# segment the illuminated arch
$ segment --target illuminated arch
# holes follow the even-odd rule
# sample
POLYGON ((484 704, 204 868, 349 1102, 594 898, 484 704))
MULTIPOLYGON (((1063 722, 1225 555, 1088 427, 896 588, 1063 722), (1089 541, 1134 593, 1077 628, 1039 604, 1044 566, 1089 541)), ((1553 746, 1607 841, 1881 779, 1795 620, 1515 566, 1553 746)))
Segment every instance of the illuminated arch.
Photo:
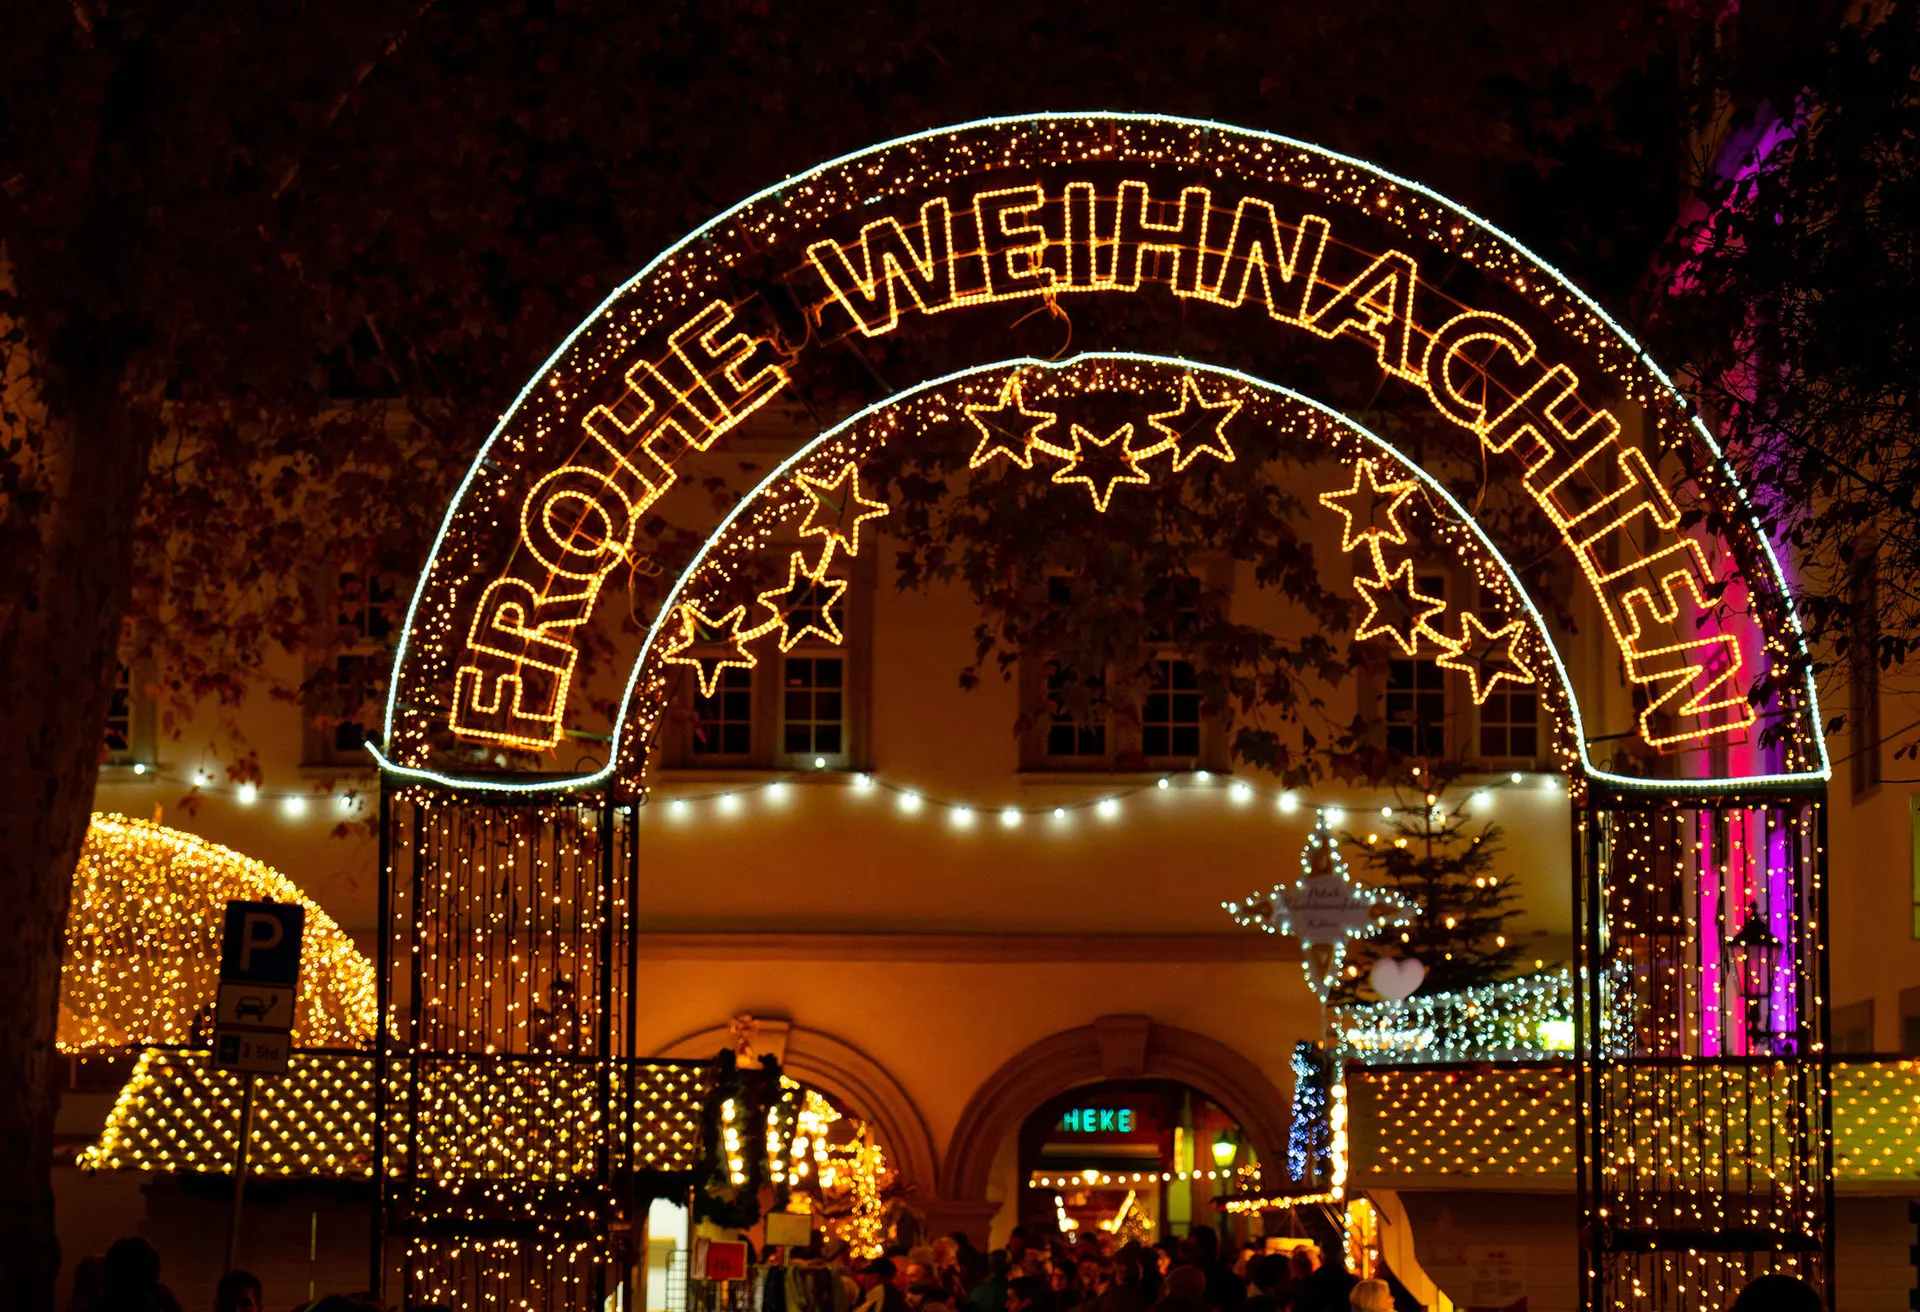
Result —
POLYGON ((1240 1124, 1254 1153, 1262 1163, 1285 1163, 1289 1118, 1285 1098, 1257 1065, 1233 1048, 1203 1034, 1136 1016, 1115 1016, 1041 1039, 1012 1057, 984 1081, 962 1110, 942 1164, 941 1191, 950 1200, 985 1199, 995 1156, 1008 1135, 1049 1098, 1107 1079, 1165 1079, 1187 1084, 1215 1102, 1240 1124))
POLYGON ((58 1044, 66 1052, 150 1046, 195 1045, 195 1030, 215 993, 225 903, 230 900, 267 900, 305 905, 306 919, 293 1031, 298 1047, 365 1047, 373 1037, 376 1015, 374 968, 327 913, 290 881, 266 864, 182 831, 113 814, 96 814, 92 820, 76 871, 61 981, 58 1044))
MULTIPOLYGON (((937 1156, 919 1107, 889 1071, 857 1048, 830 1034, 792 1025, 785 1030, 782 1073, 835 1099, 848 1114, 872 1124, 901 1183, 931 1189, 935 1180, 937 1156)), ((728 1025, 718 1025, 686 1036, 659 1050, 658 1057, 705 1059, 734 1045, 734 1033, 728 1025)))
POLYGON ((1776 558, 1712 437, 1662 371, 1601 307, 1504 233, 1419 185, 1294 140, 1209 123, 1128 113, 1002 118, 919 134, 832 161, 746 200, 662 254, 590 316, 524 389, 462 482, 408 613, 389 696, 381 763, 400 777, 480 789, 593 786, 616 769, 558 774, 542 756, 566 736, 576 640, 609 576, 636 568, 638 527, 696 480, 680 478, 775 398, 829 396, 839 413, 871 414, 917 388, 834 374, 856 351, 894 349, 913 378, 947 380, 1009 356, 1005 308, 1058 310, 1099 348, 1102 308, 1125 296, 1215 320, 1217 345, 1160 351, 1273 388, 1320 388, 1325 364, 1360 365, 1476 440, 1494 471, 1533 498, 1582 572, 1645 708, 1583 728, 1598 738, 1637 733, 1650 749, 1688 753, 1681 774, 1694 789, 1827 778, 1807 655, 1776 558), (1782 761, 1750 749, 1764 716, 1785 744, 1782 761), (1422 278, 1423 266, 1449 269, 1445 287, 1422 278))

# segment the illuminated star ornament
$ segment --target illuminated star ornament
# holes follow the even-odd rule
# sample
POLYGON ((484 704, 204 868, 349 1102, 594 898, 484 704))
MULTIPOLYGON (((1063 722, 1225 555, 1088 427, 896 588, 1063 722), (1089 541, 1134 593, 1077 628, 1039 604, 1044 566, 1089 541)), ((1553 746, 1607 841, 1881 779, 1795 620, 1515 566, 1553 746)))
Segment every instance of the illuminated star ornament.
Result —
POLYGON ((1375 460, 1361 460, 1355 464, 1353 485, 1344 491, 1323 493, 1318 497, 1321 504, 1338 511, 1344 518, 1341 550, 1351 552, 1364 542, 1376 545, 1383 540, 1404 545, 1408 538, 1396 518, 1397 510, 1416 490, 1416 483, 1410 479, 1381 484, 1375 460))
POLYGON ((778 645, 784 653, 811 634, 832 644, 840 644, 844 637, 834 618, 833 610, 849 586, 848 580, 825 575, 824 569, 809 573, 802 552, 793 552, 790 557, 786 583, 758 595, 758 603, 772 612, 772 618, 765 627, 779 627, 778 645))
POLYGON ((1349 943, 1387 927, 1409 924, 1418 908, 1411 901, 1393 892, 1371 888, 1354 880, 1335 844, 1322 811, 1301 852, 1302 876, 1290 886, 1277 886, 1268 895, 1250 895, 1247 901, 1222 903, 1236 923, 1296 938, 1303 949, 1303 971, 1317 998, 1324 1004, 1341 977, 1349 943))
POLYGON ((1120 483, 1149 484, 1150 478, 1138 465, 1138 455, 1130 449, 1134 426, 1128 423, 1104 438, 1077 424, 1071 428, 1073 443, 1068 465, 1052 474, 1054 483, 1084 483, 1088 488, 1097 511, 1105 513, 1115 489, 1120 483))
POLYGON ((746 644, 771 628, 771 624, 744 631, 745 605, 740 603, 716 618, 708 615, 699 603, 688 603, 681 606, 681 630, 671 641, 664 658, 664 663, 691 666, 696 673, 702 696, 715 696, 724 668, 752 669, 757 663, 746 644))
POLYGON ((795 482, 813 499, 799 531, 802 537, 818 535, 826 537, 827 545, 817 568, 823 574, 836 548, 843 546, 849 556, 858 554, 861 523, 888 514, 887 504, 861 497, 858 471, 852 463, 847 463, 831 481, 822 481, 809 474, 800 474, 795 482))
POLYGON ((1066 451, 1039 441, 1038 434, 1058 419, 1055 413, 1028 410, 1022 397, 1020 377, 1017 372, 1008 378, 995 405, 969 405, 965 407, 967 417, 983 435, 969 461, 969 468, 979 468, 1001 454, 1023 469, 1032 469, 1032 451, 1036 446, 1053 454, 1067 455, 1066 451))
POLYGON ((1229 396, 1210 403, 1202 395, 1192 374, 1182 376, 1179 399, 1176 409, 1148 416, 1151 426, 1165 436, 1159 443, 1135 454, 1141 458, 1168 449, 1174 450, 1173 468, 1178 473, 1202 454, 1208 454, 1223 462, 1234 462, 1235 454, 1225 435, 1225 427, 1242 406, 1241 400, 1229 396))
POLYGON ((1376 578, 1356 576, 1355 584, 1369 611, 1354 635, 1357 640, 1383 635, 1389 637, 1409 656, 1415 655, 1421 633, 1443 646, 1450 646, 1451 640, 1428 625, 1432 617, 1447 610, 1444 599, 1427 596, 1418 590, 1411 559, 1403 560, 1395 570, 1387 571, 1377 543, 1372 546, 1376 578))
POLYGON ((1515 616, 1497 629, 1489 630, 1479 616, 1470 612, 1462 612, 1460 636, 1446 640, 1450 651, 1437 659, 1437 665, 1468 675, 1475 705, 1483 704, 1502 678, 1515 685, 1535 684, 1535 674, 1515 648, 1522 629, 1522 620, 1515 616))

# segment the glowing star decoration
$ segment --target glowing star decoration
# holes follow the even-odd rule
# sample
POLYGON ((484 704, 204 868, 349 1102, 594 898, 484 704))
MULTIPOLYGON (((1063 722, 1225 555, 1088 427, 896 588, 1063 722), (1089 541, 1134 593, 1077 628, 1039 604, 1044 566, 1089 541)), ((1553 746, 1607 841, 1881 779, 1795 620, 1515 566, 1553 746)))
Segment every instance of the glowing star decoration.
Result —
POLYGON ((1303 971, 1317 998, 1324 1004, 1341 977, 1349 942, 1388 927, 1409 923, 1415 911, 1414 904, 1392 891, 1373 889, 1354 880, 1327 827, 1326 813, 1321 811, 1301 853, 1302 876, 1292 886, 1277 886, 1266 895, 1251 895, 1245 903, 1227 902, 1222 905, 1238 924, 1294 937, 1303 948, 1303 971))
POLYGON ((1459 638, 1448 640, 1449 651, 1438 658, 1437 665, 1468 674, 1474 705, 1482 705, 1501 679, 1517 685, 1535 683, 1535 675, 1515 648, 1523 623, 1517 616, 1491 632, 1479 617, 1471 612, 1463 612, 1459 638))
POLYGON ((1023 469, 1032 468, 1032 452, 1037 447, 1052 454, 1066 456, 1069 452, 1038 440, 1038 434, 1058 419, 1055 413, 1028 410, 1022 396, 1020 375, 1016 372, 1007 379, 996 404, 991 406, 971 405, 965 407, 966 416, 981 432, 982 438, 969 460, 969 468, 978 468, 1002 454, 1023 469))
POLYGON ((1344 491, 1323 493, 1318 497, 1321 504, 1338 511, 1344 518, 1341 549, 1350 553, 1364 543, 1373 545, 1377 552, 1379 542, 1384 540, 1403 545, 1407 542, 1405 531, 1396 518, 1397 509, 1416 491, 1417 484, 1411 479, 1380 483, 1377 462, 1367 459, 1355 463, 1353 485, 1344 491))
POLYGON ((836 646, 844 641, 843 635, 833 617, 833 609, 840 601, 849 586, 848 580, 825 575, 824 569, 809 572, 801 552, 792 552, 787 579, 783 585, 759 594, 758 603, 773 613, 773 618, 756 633, 771 627, 779 627, 778 645, 784 653, 811 634, 836 646))
POLYGON ((1052 481, 1059 484, 1080 483, 1087 485, 1097 511, 1105 513, 1116 486, 1123 483, 1147 485, 1151 477, 1139 468, 1131 443, 1134 427, 1130 422, 1103 438, 1076 423, 1071 430, 1073 442, 1069 464, 1053 474, 1052 481))
POLYGON ((1372 544, 1376 578, 1356 577, 1355 584, 1369 610, 1354 636, 1361 641, 1376 636, 1388 636, 1409 656, 1415 654, 1421 634, 1445 646, 1449 640, 1430 626, 1429 620, 1446 609, 1445 601, 1419 592, 1411 559, 1403 560, 1395 570, 1387 571, 1377 543, 1372 544))
POLYGON ((1236 456, 1225 435, 1225 427, 1241 408, 1242 402, 1231 395, 1210 403, 1204 398, 1193 375, 1189 373, 1182 376, 1178 404, 1174 410, 1149 415, 1149 424, 1165 436, 1159 443, 1134 454, 1141 459, 1168 449, 1174 450, 1173 468, 1178 473, 1202 454, 1208 454, 1223 462, 1233 462, 1236 456))
POLYGON ((818 535, 825 537, 827 545, 817 568, 824 574, 836 547, 843 546, 849 556, 857 555, 860 541, 860 524, 888 513, 887 504, 861 497, 858 471, 851 462, 842 467, 838 475, 829 482, 822 482, 803 474, 795 481, 813 498, 800 529, 802 537, 818 535))
POLYGON ((682 626, 664 657, 665 663, 690 666, 695 670, 702 696, 715 696, 723 670, 727 668, 752 669, 757 659, 746 647, 747 643, 771 629, 778 621, 743 631, 745 605, 740 604, 716 618, 708 616, 698 602, 681 605, 682 626))

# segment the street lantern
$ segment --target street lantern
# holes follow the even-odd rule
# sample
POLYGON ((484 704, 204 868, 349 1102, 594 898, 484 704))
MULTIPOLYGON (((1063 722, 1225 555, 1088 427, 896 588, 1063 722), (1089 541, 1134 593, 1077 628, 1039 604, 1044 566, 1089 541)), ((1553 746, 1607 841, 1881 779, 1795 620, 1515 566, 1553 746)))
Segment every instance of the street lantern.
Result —
POLYGON ((1230 1169, 1237 1153, 1237 1145, 1230 1136, 1223 1134, 1215 1139, 1211 1146, 1212 1154, 1217 1167, 1222 1170, 1230 1169))
POLYGON ((1744 923, 1723 943, 1726 971, 1745 1006, 1748 1037, 1753 1046, 1765 1045, 1764 1051, 1772 1051, 1771 1003, 1774 976, 1782 946, 1756 908, 1750 905, 1744 923))

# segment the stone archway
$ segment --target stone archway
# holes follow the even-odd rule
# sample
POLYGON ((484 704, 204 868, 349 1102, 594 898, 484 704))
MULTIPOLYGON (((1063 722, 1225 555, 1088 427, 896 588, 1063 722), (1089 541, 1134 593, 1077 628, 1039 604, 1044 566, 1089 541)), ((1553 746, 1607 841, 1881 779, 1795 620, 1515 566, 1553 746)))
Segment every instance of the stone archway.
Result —
MULTIPOLYGON (((937 1178, 938 1155, 918 1106, 888 1071, 861 1050, 830 1034, 798 1026, 785 1019, 757 1018, 756 1050, 777 1057, 785 1074, 830 1096, 848 1113, 871 1123, 890 1157, 900 1184, 931 1192, 937 1178)), ((653 1055, 662 1057, 707 1058, 735 1044, 730 1025, 723 1023, 682 1037, 653 1055)))
POLYGON ((1052 1034, 1017 1053, 985 1080, 964 1108, 949 1143, 940 1176, 942 1197, 955 1202, 984 1201, 994 1158, 1002 1142, 1042 1101, 1077 1087, 1107 1079, 1158 1078, 1179 1081, 1210 1097, 1239 1121, 1261 1162, 1283 1163, 1290 1119, 1285 1097, 1260 1068, 1233 1048, 1202 1034, 1135 1015, 1100 1017, 1089 1025, 1052 1034))

